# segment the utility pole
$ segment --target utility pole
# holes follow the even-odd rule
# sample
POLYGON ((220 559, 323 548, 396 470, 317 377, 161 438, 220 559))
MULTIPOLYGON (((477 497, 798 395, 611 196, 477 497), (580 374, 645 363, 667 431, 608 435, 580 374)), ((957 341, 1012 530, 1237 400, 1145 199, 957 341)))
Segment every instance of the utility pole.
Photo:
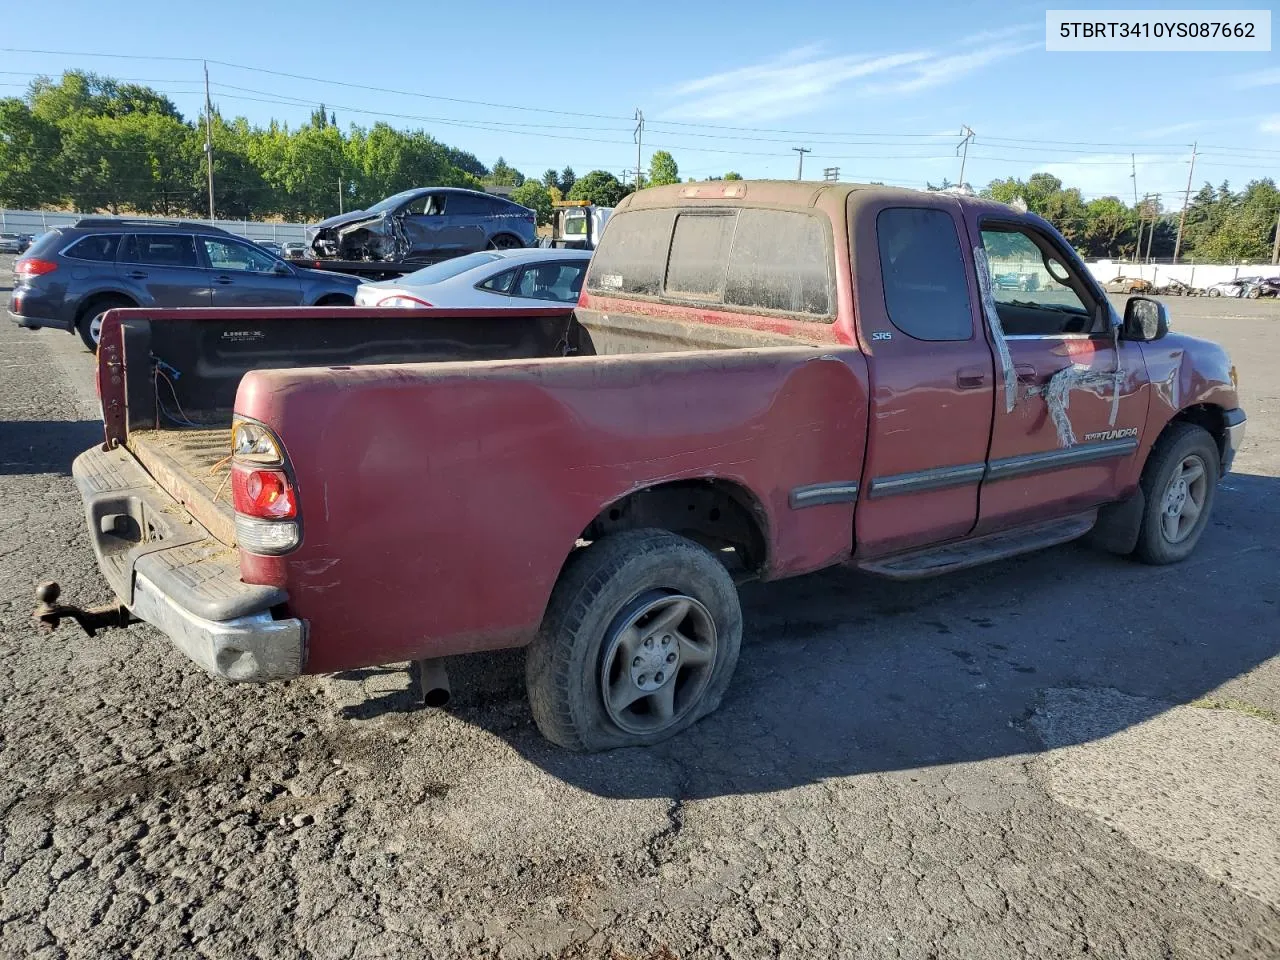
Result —
POLYGON ((823 180, 829 182, 839 182, 840 168, 837 166, 833 167, 824 168, 823 173, 823 180))
POLYGON ((1180 216, 1173 257, 1173 264, 1178 262, 1189 201, 1189 197, 1193 178, 1198 142, 1193 144, 1186 190, 1184 194, 1184 201, 1180 216))
POLYGON ((1276 233, 1273 245, 1271 264, 1280 264, 1280 212, 1278 212, 1277 217, 1276 233))
POLYGON ((1159 213, 1160 200, 1161 194, 1149 195, 1144 199, 1149 205, 1151 201, 1150 199, 1153 195, 1155 199, 1154 204, 1151 208, 1151 222, 1148 234, 1146 258, 1146 262, 1149 264, 1151 260, 1151 249, 1159 213))
POLYGON ((957 146, 956 153, 961 156, 961 161, 959 181, 958 185, 964 187, 964 175, 967 158, 967 149, 969 144, 976 136, 975 132, 967 125, 963 125, 961 131, 962 140, 957 146))
POLYGON ((1134 258, 1135 263, 1139 262, 1141 258, 1141 246, 1143 223, 1143 218, 1141 209, 1139 205, 1136 180, 1136 155, 1131 152, 1131 178, 1133 182, 1134 203, 1135 211, 1139 216, 1137 242, 1135 247, 1134 258))
POLYGON ((212 224, 215 218, 213 162, 211 103, 207 62, 204 61, 204 73, 206 100, 206 137, 205 150, 207 162, 209 219, 212 224))
POLYGON ((811 149, 806 147, 793 147, 792 149, 799 154, 799 165, 798 169, 797 180, 803 180, 803 160, 804 154, 811 152, 811 149))
POLYGON ((338 177, 338 188, 339 210, 340 215, 344 212, 343 207, 343 196, 342 179, 340 175, 338 177))
POLYGON ((633 136, 637 146, 637 161, 635 186, 637 191, 642 188, 641 180, 642 176, 641 172, 642 166, 641 156, 642 154, 642 138, 644 126, 644 119, 642 111, 637 106, 635 114, 636 127, 633 136))

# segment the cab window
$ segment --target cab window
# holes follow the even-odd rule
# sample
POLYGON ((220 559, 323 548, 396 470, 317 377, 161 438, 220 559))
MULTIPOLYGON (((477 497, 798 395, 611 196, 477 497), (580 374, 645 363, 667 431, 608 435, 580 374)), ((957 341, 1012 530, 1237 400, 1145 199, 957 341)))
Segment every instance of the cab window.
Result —
POLYGON ((1012 224, 984 224, 981 235, 988 262, 990 286, 1004 332, 1009 336, 1055 336, 1104 332, 1095 329, 1101 316, 1085 283, 1064 263, 1064 259, 1046 237, 1012 224))
POLYGON ((934 208, 886 208, 877 215, 877 234, 885 304, 889 319, 896 328, 914 339, 926 341, 953 341, 970 339, 973 334, 973 322, 964 262, 954 219, 945 211, 934 208))

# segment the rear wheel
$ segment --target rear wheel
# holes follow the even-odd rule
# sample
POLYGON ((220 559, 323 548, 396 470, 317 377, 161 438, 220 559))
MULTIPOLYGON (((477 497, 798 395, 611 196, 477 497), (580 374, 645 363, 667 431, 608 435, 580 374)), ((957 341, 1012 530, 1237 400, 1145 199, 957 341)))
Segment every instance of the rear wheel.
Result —
POLYGON ((1251 299, 1259 299, 1261 296, 1261 288, 1257 287, 1252 287, 1247 293, 1247 297, 1251 299))
POLYGON ((137 305, 123 297, 107 297, 93 301, 83 313, 77 323, 76 328, 86 348, 95 354, 101 336, 102 324, 105 313, 112 309, 132 307, 137 305))
POLYGON ((492 239, 490 243, 490 248, 500 250, 520 248, 524 246, 518 238, 508 234, 500 234, 492 239))
POLYGON ((1191 554, 1208 523, 1215 497, 1220 461, 1217 445, 1211 435, 1201 427, 1186 423, 1174 423, 1158 440, 1143 471, 1141 483, 1146 503, 1135 555, 1148 564, 1167 564, 1181 561, 1191 554))
POLYGON ((1222 296, 1221 291, 1212 288, 1208 291, 1207 296, 1211 298, 1216 298, 1222 296))
POLYGON ((554 591, 540 631, 527 652, 526 682, 533 715, 543 735, 564 748, 585 752, 658 743, 682 731, 717 708, 736 667, 743 623, 736 589, 725 567, 704 547, 669 532, 649 528, 607 536, 570 559, 554 591))

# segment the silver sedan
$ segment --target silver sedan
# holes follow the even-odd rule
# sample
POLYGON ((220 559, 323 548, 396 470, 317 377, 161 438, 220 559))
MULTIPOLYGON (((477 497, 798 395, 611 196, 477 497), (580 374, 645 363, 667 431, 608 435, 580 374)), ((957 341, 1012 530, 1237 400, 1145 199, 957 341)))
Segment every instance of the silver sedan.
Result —
POLYGON ((390 306, 410 308, 439 307, 462 308, 516 308, 545 307, 553 303, 576 303, 590 259, 590 251, 535 248, 481 251, 440 262, 396 279, 362 284, 355 293, 356 306, 390 306))

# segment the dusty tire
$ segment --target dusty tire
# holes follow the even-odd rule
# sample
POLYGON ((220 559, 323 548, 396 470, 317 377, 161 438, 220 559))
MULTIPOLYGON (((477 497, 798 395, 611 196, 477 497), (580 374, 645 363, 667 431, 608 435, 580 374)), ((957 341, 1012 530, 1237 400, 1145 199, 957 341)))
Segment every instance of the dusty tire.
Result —
POLYGON ((1143 470, 1141 482, 1146 504, 1135 552, 1137 558, 1148 564, 1160 565, 1181 562, 1192 553, 1212 513, 1220 467, 1219 451, 1213 437, 1201 427, 1187 423, 1173 423, 1158 440, 1143 470), (1183 483, 1181 498, 1177 492, 1181 478, 1194 474, 1196 461, 1204 472, 1201 478, 1183 483), (1195 517, 1181 529, 1188 500, 1196 506, 1195 517), (1203 486, 1199 499, 1195 494, 1197 480, 1202 480, 1203 486))
POLYGON ((539 632, 527 652, 526 685, 534 718, 544 737, 561 746, 579 752, 593 752, 628 746, 647 746, 674 736, 718 708, 737 664, 743 621, 736 589, 725 567, 704 547, 664 530, 643 529, 607 536, 571 557, 554 590, 539 632), (682 651, 658 692, 639 694, 633 703, 620 710, 610 691, 625 688, 643 689, 642 659, 654 655, 671 656, 659 647, 644 645, 668 630, 677 637, 673 650, 682 651), (685 600, 691 601, 687 616, 649 636, 643 632, 662 618, 675 618, 685 600), (708 616, 714 632, 709 649, 704 639, 691 642, 706 630, 708 616), (674 707, 668 718, 660 704, 669 690, 674 707), (633 659, 625 643, 636 637, 633 659), (684 650, 701 651, 698 662, 684 650))
POLYGON ((76 330, 85 346, 92 353, 96 353, 102 318, 105 313, 112 309, 131 307, 136 306, 132 302, 121 297, 110 297, 95 301, 86 309, 77 322, 76 330))
POLYGON ((1207 296, 1211 298, 1216 298, 1222 295, 1220 291, 1215 289, 1211 289, 1207 292, 1207 296))

